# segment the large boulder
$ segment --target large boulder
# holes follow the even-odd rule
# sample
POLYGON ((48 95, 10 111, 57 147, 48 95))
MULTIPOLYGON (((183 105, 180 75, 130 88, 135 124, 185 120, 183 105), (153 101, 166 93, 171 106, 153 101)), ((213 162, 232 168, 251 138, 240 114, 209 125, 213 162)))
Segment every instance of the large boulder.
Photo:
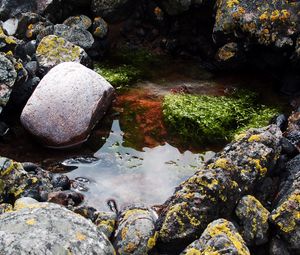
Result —
POLYGON ((233 211, 239 199, 246 193, 251 193, 258 182, 264 179, 270 169, 274 166, 281 151, 280 142, 282 135, 280 130, 277 126, 273 125, 268 127, 260 129, 252 129, 246 133, 239 136, 237 140, 228 145, 199 171, 197 173, 177 187, 173 196, 167 200, 158 221, 159 236, 160 240, 167 246, 171 244, 178 245, 182 245, 193 240, 197 239, 202 232, 210 222, 221 217, 229 217, 233 211))
POLYGON ((92 129, 102 116, 103 117, 112 101, 114 89, 105 79, 95 72, 77 63, 67 62, 54 67, 41 81, 31 97, 28 101, 21 115, 21 122, 25 128, 42 142, 45 146, 52 147, 67 147, 83 143, 88 137, 92 129))
POLYGON ((53 35, 50 35, 43 38, 39 44, 36 51, 36 57, 40 67, 48 70, 57 65, 64 62, 75 62, 84 64, 88 64, 88 56, 86 52, 81 48, 66 40, 64 38, 53 35))
POLYGON ((45 254, 53 255, 62 254, 89 254, 110 255, 115 254, 113 247, 109 241, 96 227, 92 222, 58 205, 50 203, 34 203, 31 201, 21 201, 21 207, 19 202, 16 208, 17 210, 0 215, 0 253, 8 255, 23 255, 30 254, 34 255, 45 254))
POLYGON ((195 241, 186 248, 180 255, 217 254, 224 254, 245 255, 250 255, 250 251, 247 247, 245 242, 235 227, 232 223, 224 219, 218 219, 209 224, 199 239, 195 241))
POLYGON ((136 1, 132 0, 92 0, 91 9, 94 12, 95 16, 100 16, 102 17, 109 22, 117 22, 122 20, 129 16, 133 8, 132 8, 136 1))

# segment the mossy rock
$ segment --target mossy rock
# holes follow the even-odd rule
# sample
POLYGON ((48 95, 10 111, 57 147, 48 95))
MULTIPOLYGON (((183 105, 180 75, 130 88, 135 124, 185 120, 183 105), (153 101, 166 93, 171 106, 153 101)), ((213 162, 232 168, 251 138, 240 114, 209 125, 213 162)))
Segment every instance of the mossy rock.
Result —
POLYGON ((279 109, 265 106, 257 103, 257 95, 252 92, 242 90, 229 97, 223 96, 192 95, 184 94, 170 94, 165 96, 163 103, 163 112, 166 123, 171 129, 186 139, 198 142, 209 142, 213 143, 220 142, 227 142, 233 139, 235 135, 240 133, 250 128, 257 128, 269 124, 270 119, 279 113, 279 109))

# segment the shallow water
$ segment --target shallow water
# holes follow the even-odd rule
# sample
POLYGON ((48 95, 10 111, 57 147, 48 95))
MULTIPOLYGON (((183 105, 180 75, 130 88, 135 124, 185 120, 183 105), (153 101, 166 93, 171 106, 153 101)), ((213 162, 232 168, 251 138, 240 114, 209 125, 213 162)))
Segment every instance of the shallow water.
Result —
POLYGON ((83 193, 87 196, 87 204, 91 205, 101 210, 108 210, 106 203, 107 199, 115 199, 119 207, 134 203, 138 203, 150 205, 157 205, 163 203, 173 192, 175 187, 188 177, 194 174, 204 161, 212 157, 214 152, 207 152, 203 154, 193 153, 189 151, 182 153, 176 148, 167 143, 153 148, 144 148, 140 151, 124 146, 124 134, 121 130, 118 119, 113 122, 111 133, 102 148, 97 151, 94 155, 97 159, 91 163, 79 163, 71 159, 63 162, 63 166, 76 167, 76 169, 66 174, 72 179, 76 179, 79 191, 86 189, 83 193))
POLYGON ((65 151, 56 151, 43 148, 18 125, 5 142, 0 144, 0 155, 9 157, 19 161, 29 161, 39 164, 46 169, 54 172, 58 172, 75 169, 66 173, 74 182, 74 187, 85 195, 86 199, 85 203, 100 210, 109 210, 105 203, 109 199, 115 199, 120 207, 133 203, 143 203, 149 205, 161 204, 173 193, 176 186, 197 171, 206 159, 212 158, 212 151, 218 152, 222 147, 223 143, 213 147, 203 144, 195 144, 191 141, 184 141, 165 126, 162 114, 162 97, 166 94, 183 89, 190 93, 214 95, 226 95, 227 91, 239 87, 248 87, 261 93, 261 102, 272 105, 285 104, 281 97, 274 92, 272 79, 250 74, 220 75, 213 75, 191 61, 177 60, 165 64, 163 68, 154 66, 152 71, 155 75, 150 79, 140 81, 126 89, 118 92, 111 111, 99 124, 93 131, 89 140, 81 147, 65 151), (91 160, 83 160, 86 155, 91 160), (64 166, 58 163, 64 161, 64 166), (72 160, 84 156, 79 160, 72 160))

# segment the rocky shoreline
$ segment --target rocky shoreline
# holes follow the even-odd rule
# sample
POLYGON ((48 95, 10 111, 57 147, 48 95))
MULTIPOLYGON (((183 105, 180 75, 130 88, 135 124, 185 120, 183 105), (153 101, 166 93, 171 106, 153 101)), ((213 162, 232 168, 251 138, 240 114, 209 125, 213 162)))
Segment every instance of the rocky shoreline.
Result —
MULTIPOLYGON (((299 3, 295 1, 269 1, 219 0, 215 1, 179 0, 143 1, 121 0, 40 0, 5 0, 0 2, 0 129, 0 139, 4 138, 19 119, 27 130, 45 146, 53 148, 64 148, 78 145, 86 141, 92 129, 106 113, 114 97, 114 88, 100 75, 92 70, 94 63, 103 61, 110 53, 123 44, 132 49, 146 47, 149 51, 193 58, 210 70, 216 72, 238 71, 247 69, 266 70, 279 81, 275 86, 289 97, 294 110, 288 119, 280 114, 269 126, 251 129, 237 136, 192 176, 177 187, 174 193, 164 204, 150 208, 144 205, 132 205, 119 209, 113 199, 107 202, 112 212, 103 212, 82 204, 85 196, 71 189, 72 180, 62 174, 53 174, 32 163, 21 163, 0 156, 0 254, 15 254, 184 254, 189 255, 212 254, 252 254, 291 255, 300 253, 300 152, 299 65, 299 3)), ((137 65, 145 61, 141 57, 137 65)))

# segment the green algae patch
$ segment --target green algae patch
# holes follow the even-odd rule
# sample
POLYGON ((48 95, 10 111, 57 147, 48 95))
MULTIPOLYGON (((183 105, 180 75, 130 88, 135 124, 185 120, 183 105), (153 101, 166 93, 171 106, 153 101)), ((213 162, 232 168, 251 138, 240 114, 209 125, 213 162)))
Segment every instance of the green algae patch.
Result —
POLYGON ((125 65, 117 66, 111 66, 104 64, 97 64, 94 69, 94 70, 102 76, 115 87, 117 88, 131 84, 136 82, 143 77, 143 73, 138 69, 133 66, 124 64, 125 65))
POLYGON ((182 136, 183 138, 197 142, 208 142, 212 143, 219 142, 228 142, 235 136, 250 128, 256 128, 268 125, 271 118, 280 113, 279 109, 265 106, 257 103, 257 95, 253 92, 242 90, 230 96, 214 96, 200 95, 178 94, 169 94, 164 97, 163 106, 163 112, 165 121, 169 128, 182 136))
POLYGON ((107 80, 115 87, 118 89, 130 86, 143 79, 149 79, 156 76, 158 74, 154 71, 160 68, 164 62, 163 57, 159 55, 150 52, 143 48, 139 48, 131 49, 127 47, 123 47, 115 50, 109 57, 109 61, 104 62, 96 64, 94 70, 101 75, 107 80), (155 67, 155 70, 152 68, 155 67))

